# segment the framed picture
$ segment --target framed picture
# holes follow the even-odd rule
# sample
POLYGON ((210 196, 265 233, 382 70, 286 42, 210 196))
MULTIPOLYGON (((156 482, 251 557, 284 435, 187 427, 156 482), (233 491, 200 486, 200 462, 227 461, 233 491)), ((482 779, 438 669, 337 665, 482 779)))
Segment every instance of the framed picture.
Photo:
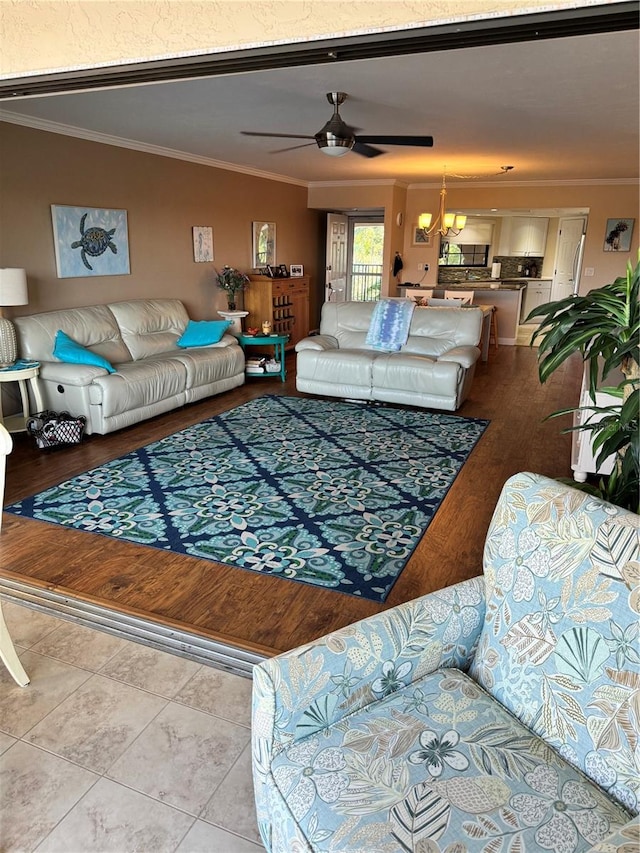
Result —
POLYGON ((286 264, 280 264, 278 268, 279 270, 279 277, 280 277, 284 278, 289 277, 289 272, 287 267, 286 264))
POLYGON ((115 275, 125 275, 130 274, 127 210, 82 207, 63 205, 51 205, 55 258, 58 278, 115 275))
POLYGON ((412 241, 412 245, 417 246, 431 246, 431 235, 425 233, 424 229, 420 228, 417 224, 413 226, 412 241))
POLYGON ((192 230, 193 234, 193 240, 194 262, 198 263, 205 262, 210 262, 214 260, 213 241, 213 231, 212 227, 206 226, 193 226, 192 230))
POLYGON ((276 250, 276 224, 272 222, 253 221, 252 226, 252 258, 254 267, 262 267, 275 264, 276 250))
POLYGON ((302 277, 304 273, 303 272, 303 265, 299 264, 291 264, 290 269, 290 277, 302 277))
POLYGON ((607 220, 603 250, 609 252, 629 252, 631 247, 631 242, 635 219, 631 218, 615 218, 607 220))

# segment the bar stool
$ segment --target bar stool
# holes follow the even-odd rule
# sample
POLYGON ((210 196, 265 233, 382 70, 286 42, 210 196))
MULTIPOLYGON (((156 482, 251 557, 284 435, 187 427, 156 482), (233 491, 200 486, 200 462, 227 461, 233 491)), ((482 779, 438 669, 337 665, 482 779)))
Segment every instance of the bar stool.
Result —
POLYGON ((498 338, 497 311, 496 306, 492 306, 492 310, 490 323, 489 342, 490 345, 493 340, 496 350, 499 347, 498 338))

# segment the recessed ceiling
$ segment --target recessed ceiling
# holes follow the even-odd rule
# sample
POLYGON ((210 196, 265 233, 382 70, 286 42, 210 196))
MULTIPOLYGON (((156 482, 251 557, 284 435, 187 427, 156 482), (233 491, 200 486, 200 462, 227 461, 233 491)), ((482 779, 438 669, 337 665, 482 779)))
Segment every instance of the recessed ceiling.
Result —
POLYGON ((638 178, 639 71, 637 31, 629 31, 330 64, 278 69, 191 80, 7 101, 8 120, 55 123, 91 134, 103 134, 144 146, 155 146, 198 159, 215 161, 303 182, 395 180, 409 184, 438 182, 443 170, 499 182, 610 181, 638 178), (273 152, 298 141, 242 136, 242 130, 313 135, 332 114, 324 93, 343 90, 350 96, 340 111, 345 121, 365 134, 433 135, 433 149, 386 147, 384 156, 367 159, 351 152, 342 158, 327 157, 314 145, 278 154, 273 152), (505 164, 516 168, 504 177, 491 177, 505 164))

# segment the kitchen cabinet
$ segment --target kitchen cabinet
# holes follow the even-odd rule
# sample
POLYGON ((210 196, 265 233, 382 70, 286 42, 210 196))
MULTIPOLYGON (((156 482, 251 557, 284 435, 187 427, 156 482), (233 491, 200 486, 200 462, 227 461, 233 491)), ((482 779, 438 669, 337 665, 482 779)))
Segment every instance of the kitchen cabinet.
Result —
POLYGON ((534 256, 543 257, 545 253, 549 219, 542 217, 518 217, 505 217, 503 220, 499 245, 497 254, 501 255, 521 257, 534 256))
POLYGON ((287 350, 295 347, 296 343, 309 334, 309 300, 310 276, 283 278, 279 279, 256 275, 250 275, 250 284, 244 292, 244 309, 249 312, 245 320, 245 329, 252 327, 261 328, 263 321, 271 321, 273 333, 280 335, 289 335, 289 340, 286 346, 287 350))
MULTIPOLYGON (((548 303, 551 299, 551 279, 539 280, 532 279, 527 284, 522 311, 521 322, 523 322, 530 312, 541 305, 548 303)), ((537 318, 532 322, 541 323, 541 318, 537 318)))

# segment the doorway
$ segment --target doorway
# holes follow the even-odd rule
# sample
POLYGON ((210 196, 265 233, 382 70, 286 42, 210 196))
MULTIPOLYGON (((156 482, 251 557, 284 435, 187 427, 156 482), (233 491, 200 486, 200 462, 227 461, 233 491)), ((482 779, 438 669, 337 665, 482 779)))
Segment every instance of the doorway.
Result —
POLYGON ((384 231, 384 216, 378 213, 336 214, 330 213, 327 218, 326 275, 326 301, 377 301, 381 294, 383 266, 384 231))

